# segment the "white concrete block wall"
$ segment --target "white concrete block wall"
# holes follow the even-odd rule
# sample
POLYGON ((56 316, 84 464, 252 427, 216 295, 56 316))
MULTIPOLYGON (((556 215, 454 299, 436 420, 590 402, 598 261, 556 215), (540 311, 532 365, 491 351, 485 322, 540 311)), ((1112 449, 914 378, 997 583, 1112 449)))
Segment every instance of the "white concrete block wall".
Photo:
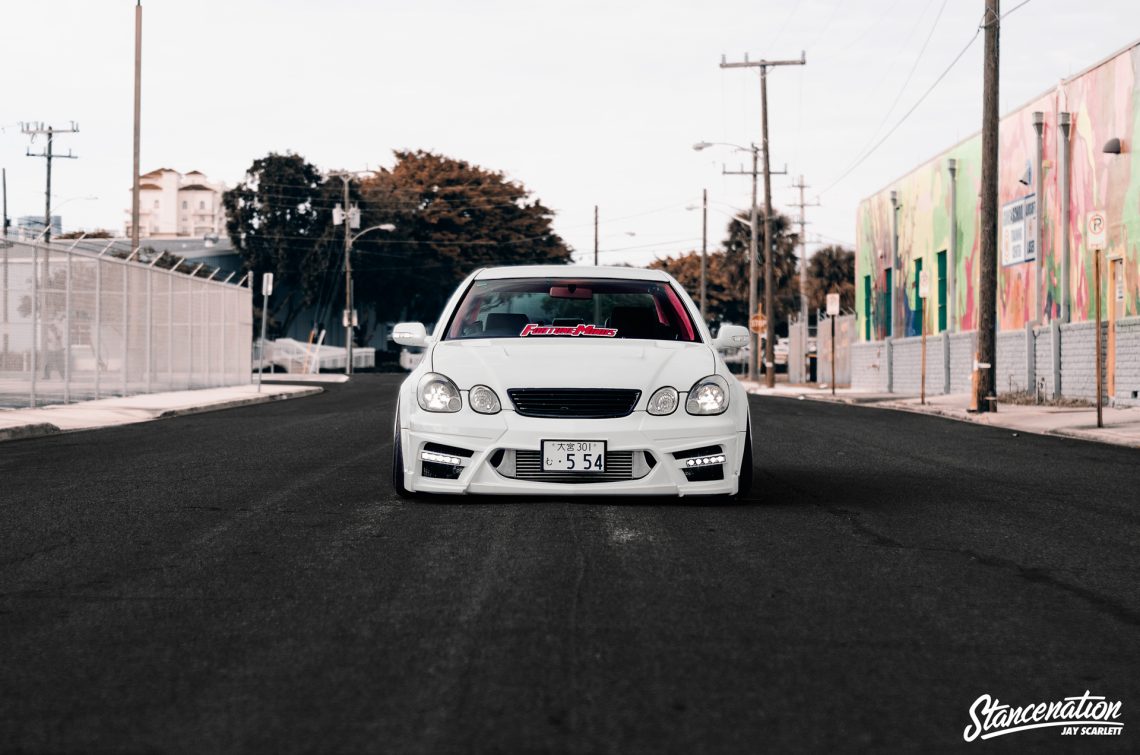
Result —
POLYGON ((1052 355, 1052 338, 1050 326, 1034 328, 1035 347, 1035 376, 1038 384, 1044 378, 1044 397, 1049 398, 1053 396, 1054 390, 1052 355))
POLYGON ((1030 390, 1026 372, 1026 334, 1024 330, 999 331, 997 335, 996 353, 997 359, 995 378, 996 391, 999 396, 1006 393, 1030 390))
POLYGON ((1124 401, 1134 401, 1140 399, 1140 318, 1127 318, 1116 321, 1116 344, 1115 389, 1114 398, 1124 401))
POLYGON ((968 393, 972 386, 972 374, 975 351, 975 331, 959 332, 950 335, 950 355, 951 393, 968 393))
POLYGON ((926 391, 927 395, 941 395, 944 391, 944 371, 943 342, 940 334, 927 337, 927 364, 926 391))
MULTIPOLYGON (((1095 372, 1096 358, 1095 324, 1087 322, 1069 324, 1061 326, 1061 386, 1063 395, 1067 398, 1095 400, 1096 394, 1095 372)), ((1107 357, 1107 325, 1102 323, 1102 356, 1107 357)))
POLYGON ((880 391, 885 391, 887 387, 887 351, 885 342, 881 341, 853 343, 851 349, 852 373, 852 388, 857 390, 880 391))
MULTIPOLYGON (((1060 325, 1062 396, 1095 401, 1095 324, 1088 322, 1060 325)), ((1116 325, 1115 400, 1140 405, 1140 317, 1119 320, 1116 325)), ((1034 391, 1035 385, 1029 385, 1026 365, 1028 344, 1025 330, 998 332, 997 337, 997 362, 995 376, 999 395, 1015 390, 1034 391)), ((860 342, 853 347, 853 387, 866 390, 885 391, 888 383, 885 342, 860 342)), ((901 395, 918 395, 921 387, 921 338, 913 337, 893 340, 893 391, 901 395)), ((969 393, 976 344, 976 331, 949 335, 951 393, 969 393)), ((1053 397, 1052 329, 1047 326, 1033 330, 1034 371, 1037 382, 1044 379, 1044 396, 1053 397)), ((941 394, 943 386, 942 338, 936 336, 927 338, 927 394, 941 394)), ((1102 380, 1107 381, 1108 323, 1102 325, 1102 380)))
MULTIPOLYGON (((911 395, 919 395, 921 386, 921 337, 896 338, 893 345, 893 360, 894 374, 893 391, 898 394, 911 395)), ((927 369, 931 368, 928 350, 928 358, 927 369)), ((941 375, 941 367, 938 374, 941 375)))

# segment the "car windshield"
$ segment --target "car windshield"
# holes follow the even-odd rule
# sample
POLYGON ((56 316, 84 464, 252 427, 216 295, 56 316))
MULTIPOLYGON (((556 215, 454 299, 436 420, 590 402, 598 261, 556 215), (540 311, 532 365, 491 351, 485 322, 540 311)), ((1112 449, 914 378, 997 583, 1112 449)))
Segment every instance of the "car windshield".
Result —
POLYGON ((552 277, 475 280, 464 294, 447 328, 445 339, 570 337, 575 338, 612 338, 698 342, 700 337, 692 319, 677 292, 667 282, 639 280, 552 277))

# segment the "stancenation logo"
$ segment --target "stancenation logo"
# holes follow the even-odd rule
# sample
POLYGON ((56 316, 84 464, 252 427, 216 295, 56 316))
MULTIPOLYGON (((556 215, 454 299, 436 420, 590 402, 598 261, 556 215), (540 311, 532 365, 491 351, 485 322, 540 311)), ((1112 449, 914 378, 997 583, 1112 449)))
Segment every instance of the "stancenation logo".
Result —
POLYGON ((983 740, 1033 729, 1059 727, 1061 735, 1120 735, 1123 729, 1123 722, 1119 722, 1122 701, 1108 702, 1105 697, 1092 695, 1087 689, 1083 695, 1050 702, 1031 703, 1018 708, 1004 703, 986 693, 978 697, 969 709, 970 723, 964 730, 963 737, 965 741, 983 740))

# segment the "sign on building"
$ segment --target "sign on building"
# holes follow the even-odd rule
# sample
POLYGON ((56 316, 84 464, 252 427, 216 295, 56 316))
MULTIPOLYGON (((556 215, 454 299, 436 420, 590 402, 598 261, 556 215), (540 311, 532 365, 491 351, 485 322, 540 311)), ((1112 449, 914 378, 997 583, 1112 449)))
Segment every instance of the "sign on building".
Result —
POLYGON ((1036 250, 1035 245, 1037 221, 1036 195, 1030 194, 1019 198, 1005 204, 1002 209, 1002 266, 1019 264, 1036 259, 1036 250))

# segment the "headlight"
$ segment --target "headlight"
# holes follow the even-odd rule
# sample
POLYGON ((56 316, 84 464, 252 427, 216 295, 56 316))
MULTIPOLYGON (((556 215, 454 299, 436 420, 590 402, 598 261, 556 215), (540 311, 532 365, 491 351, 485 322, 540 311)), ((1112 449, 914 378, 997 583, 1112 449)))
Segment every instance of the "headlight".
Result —
POLYGON ((724 379, 716 375, 711 375, 700 380, 690 389, 686 403, 686 411, 693 415, 718 415, 727 410, 729 401, 728 386, 724 379))
POLYGON ((679 395, 675 388, 669 387, 662 387, 655 391, 651 396, 647 405, 648 414, 660 416, 672 414, 677 408, 679 401, 679 395))
POLYGON ((419 406, 423 409, 430 412, 458 412, 462 405, 460 394, 458 389, 450 379, 438 373, 428 373, 420 380, 417 396, 419 406))
POLYGON ((497 414, 501 409, 501 403, 496 393, 490 388, 484 385, 476 385, 469 390, 469 405, 476 412, 482 414, 497 414))

